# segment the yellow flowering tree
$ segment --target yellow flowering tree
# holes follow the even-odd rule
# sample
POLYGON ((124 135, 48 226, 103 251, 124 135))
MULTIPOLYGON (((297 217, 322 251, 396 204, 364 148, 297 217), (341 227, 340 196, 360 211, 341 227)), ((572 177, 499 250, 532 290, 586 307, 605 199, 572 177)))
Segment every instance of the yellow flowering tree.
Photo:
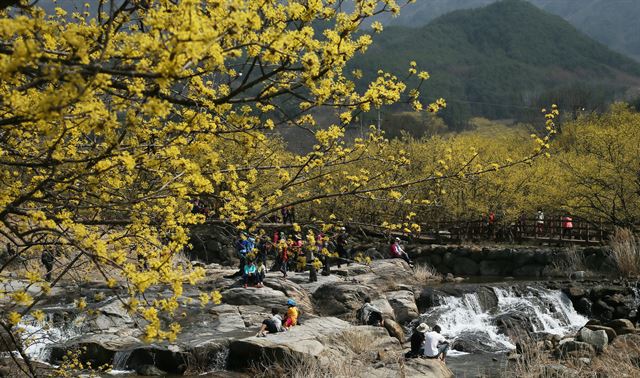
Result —
MULTIPOLYGON (((360 112, 405 100, 417 111, 421 110, 418 88, 408 90, 401 80, 383 72, 361 92, 355 90, 356 73, 345 72, 345 64, 356 54, 366 50, 373 37, 357 31, 366 19, 380 12, 398 12, 401 6, 394 0, 357 0, 347 11, 339 0, 187 0, 101 1, 72 12, 57 7, 52 14, 27 1, 0 1, 0 114, 0 231, 10 253, 3 273, 17 260, 36 261, 20 271, 29 287, 8 293, 0 313, 0 324, 8 331, 25 315, 42 316, 33 308, 55 285, 77 269, 86 269, 80 280, 102 280, 120 294, 130 312, 146 319, 146 340, 174 339, 181 328, 176 322, 161 321, 161 313, 170 318, 179 308, 184 283, 196 284, 205 271, 176 258, 188 243, 189 226, 204 221, 204 216, 192 213, 192 200, 206 195, 214 204, 213 215, 240 227, 287 206, 321 202, 338 198, 364 196, 402 201, 410 187, 461 175, 452 168, 434 171, 421 166, 377 131, 347 144, 343 138, 345 127, 360 112), (317 145, 305 155, 288 153, 272 131, 285 127, 299 127, 314 136, 317 145), (318 128, 312 112, 335 108, 339 121, 328 127, 318 128), (167 298, 148 299, 143 294, 159 286, 170 290, 167 298), (54 261, 50 282, 46 282, 38 261, 54 261)), ((429 75, 408 62, 408 75, 425 81, 429 75)), ((423 108, 434 113, 446 105, 442 99, 423 108)), ((203 297, 203 303, 221 301, 216 291, 203 297)), ((87 308, 87 298, 76 299, 78 309, 87 308)), ((485 173, 485 167, 467 174, 485 173)), ((534 155, 546 148, 544 142, 534 155)), ((379 23, 372 30, 381 31, 379 23)))
MULTIPOLYGON (((2 309, 1 322, 6 331, 17 324, 62 279, 80 265, 93 273, 85 279, 99 279, 128 293, 127 307, 147 320, 147 340, 174 338, 180 327, 160 321, 158 312, 175 313, 184 282, 196 283, 205 272, 175 259, 188 242, 188 226, 203 221, 203 216, 192 213, 191 199, 206 193, 216 201, 215 216, 242 226, 244 220, 277 210, 291 191, 320 180, 352 162, 362 159, 381 138, 373 135, 349 147, 340 140, 353 113, 399 101, 406 88, 397 78, 382 74, 360 94, 343 70, 347 61, 372 43, 369 34, 355 34, 362 22, 376 13, 400 10, 395 0, 358 0, 350 11, 344 11, 340 1, 213 0, 209 1, 127 1, 100 1, 74 13, 57 7, 53 13, 25 1, 2 1, 0 27, 0 172, 3 182, 0 192, 0 230, 10 252, 9 261, 0 268, 5 271, 14 260, 55 261, 50 282, 45 282, 39 264, 29 264, 21 273, 31 286, 7 294, 11 299, 2 309), (267 135, 277 127, 304 127, 317 138, 316 150, 302 157, 287 153, 267 135), (341 123, 319 130, 310 112, 321 105, 340 110, 341 123), (142 294, 159 285, 171 289, 170 299, 147 301, 142 294)), ((80 310, 87 306, 85 298, 75 301, 80 310)), ((296 197, 296 201, 312 201, 312 195, 296 197)))

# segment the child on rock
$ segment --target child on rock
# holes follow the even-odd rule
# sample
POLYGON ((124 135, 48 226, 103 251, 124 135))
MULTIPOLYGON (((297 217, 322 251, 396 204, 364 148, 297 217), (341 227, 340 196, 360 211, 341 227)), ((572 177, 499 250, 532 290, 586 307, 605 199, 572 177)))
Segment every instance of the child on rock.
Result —
POLYGON ((288 299, 287 304, 288 308, 285 319, 284 328, 288 330, 292 327, 297 325, 298 321, 299 311, 296 306, 296 302, 292 299, 288 299))

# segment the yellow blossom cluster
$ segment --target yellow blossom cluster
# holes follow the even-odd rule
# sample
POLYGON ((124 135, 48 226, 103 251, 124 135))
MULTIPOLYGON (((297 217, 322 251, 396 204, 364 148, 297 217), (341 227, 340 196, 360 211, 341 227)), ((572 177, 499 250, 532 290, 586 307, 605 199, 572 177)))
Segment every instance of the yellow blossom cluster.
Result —
MULTIPOLYGON (((115 294, 126 293, 128 309, 147 320, 147 340, 174 338, 180 328, 173 321, 161 321, 160 311, 177 317, 185 282, 193 285, 204 277, 204 271, 179 258, 189 246, 189 228, 207 217, 230 222, 243 229, 251 221, 290 205, 365 193, 375 189, 409 159, 399 155, 387 160, 384 136, 374 131, 350 144, 344 142, 344 129, 357 112, 403 100, 407 87, 398 78, 382 73, 359 94, 345 72, 349 59, 367 49, 373 37, 357 30, 367 18, 383 12, 398 13, 402 5, 394 0, 361 0, 349 11, 333 0, 134 1, 119 9, 114 2, 101 0, 79 13, 57 8, 50 12, 35 2, 8 9, 5 2, 0 7, 0 139, 0 215, 2 238, 19 257, 34 261, 23 275, 36 290, 11 293, 11 303, 0 314, 4 323, 14 325, 61 280, 76 269, 84 269, 82 279, 102 279, 115 294), (271 131, 294 126, 310 131, 317 144, 309 154, 291 154, 271 131), (340 123, 324 129, 316 127, 314 113, 323 107, 339 109, 340 123), (147 302, 144 295, 154 287, 168 288, 169 297, 147 302), (40 261, 55 261, 49 282, 44 282, 40 261), (193 212, 195 199, 206 199, 209 214, 193 212), (367 162, 375 167, 347 168, 358 162, 367 162)), ((77 309, 88 311, 91 300, 100 301, 101 297, 76 299, 77 309)), ((201 303, 220 302, 219 292, 200 296, 201 303)), ((373 23, 373 31, 381 31, 380 24, 373 23)))

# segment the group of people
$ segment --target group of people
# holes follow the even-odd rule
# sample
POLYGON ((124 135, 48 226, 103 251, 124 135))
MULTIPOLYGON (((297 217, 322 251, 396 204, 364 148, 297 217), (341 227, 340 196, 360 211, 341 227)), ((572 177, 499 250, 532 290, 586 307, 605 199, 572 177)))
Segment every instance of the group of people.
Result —
POLYGON ((405 358, 412 358, 423 357, 433 359, 439 359, 445 362, 446 356, 450 346, 449 342, 446 339, 441 333, 441 327, 435 324, 432 330, 426 323, 420 323, 414 330, 410 339, 411 345, 411 350, 405 354, 405 358))
POLYGON ((267 334, 271 333, 273 334, 286 331, 299 324, 298 320, 300 313, 295 301, 292 299, 287 299, 287 309, 284 320, 281 315, 278 308, 272 308, 269 318, 264 319, 258 332, 255 337, 266 337, 267 334))
MULTIPOLYGON (((542 208, 538 208, 534 216, 532 228, 527 227, 528 220, 526 213, 522 212, 516 220, 507 225, 503 221, 505 215, 501 212, 495 212, 491 210, 487 213, 482 213, 480 217, 480 235, 488 239, 495 240, 502 240, 511 242, 524 236, 532 230, 535 237, 542 237, 550 230, 549 221, 545 218, 545 214, 542 208)), ((567 239, 571 239, 574 226, 573 219, 570 214, 566 213, 560 217, 561 237, 567 239)))
MULTIPOLYGON (((432 330, 426 323, 420 323, 414 330, 411 337, 411 350, 405 354, 405 358, 415 358, 420 357, 441 359, 444 363, 449 347, 449 343, 441 333, 441 326, 435 325, 432 330)), ((366 296, 363 306, 357 311, 356 315, 360 323, 364 325, 377 326, 384 326, 384 318, 380 309, 371 303, 371 299, 366 296)))
POLYGON ((256 236, 246 232, 241 233, 235 243, 237 255, 240 261, 238 272, 234 275, 242 277, 244 287, 253 286, 262 287, 267 270, 272 271, 280 271, 285 279, 289 271, 310 271, 310 281, 317 281, 317 269, 323 267, 322 274, 326 275, 330 274, 330 259, 337 255, 339 268, 343 262, 349 264, 351 260, 351 250, 348 245, 349 236, 345 227, 340 227, 334 235, 330 237, 321 232, 315 233, 310 229, 304 239, 300 234, 288 235, 277 230, 271 237, 267 235, 256 236), (267 269, 267 263, 269 259, 273 260, 271 267, 267 269))

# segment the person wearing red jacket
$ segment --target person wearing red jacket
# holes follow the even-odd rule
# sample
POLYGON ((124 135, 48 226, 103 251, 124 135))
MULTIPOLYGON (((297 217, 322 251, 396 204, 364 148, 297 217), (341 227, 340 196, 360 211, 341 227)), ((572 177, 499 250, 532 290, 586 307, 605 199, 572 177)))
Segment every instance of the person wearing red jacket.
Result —
POLYGON ((567 214, 562 217, 562 237, 565 238, 571 239, 572 237, 573 224, 573 220, 571 216, 567 214))
POLYGON ((402 248, 400 244, 400 238, 396 237, 391 243, 390 248, 390 252, 391 258, 400 258, 406 261, 409 265, 413 264, 408 255, 402 248))

